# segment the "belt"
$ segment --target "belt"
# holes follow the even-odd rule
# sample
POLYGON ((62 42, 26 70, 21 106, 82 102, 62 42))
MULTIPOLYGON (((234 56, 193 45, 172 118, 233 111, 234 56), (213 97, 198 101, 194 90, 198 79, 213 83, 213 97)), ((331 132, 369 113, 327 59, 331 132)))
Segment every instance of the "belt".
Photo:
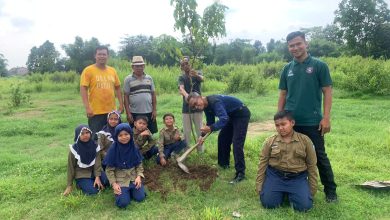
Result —
POLYGON ((288 172, 279 170, 274 168, 270 166, 269 167, 270 169, 279 176, 285 178, 294 178, 306 172, 306 171, 296 173, 292 172, 288 172))

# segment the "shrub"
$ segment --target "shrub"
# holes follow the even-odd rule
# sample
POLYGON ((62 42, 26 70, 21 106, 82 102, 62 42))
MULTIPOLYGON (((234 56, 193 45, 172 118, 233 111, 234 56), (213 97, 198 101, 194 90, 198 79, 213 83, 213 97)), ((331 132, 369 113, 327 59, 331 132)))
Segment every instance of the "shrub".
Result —
POLYGON ((30 100, 30 96, 22 91, 21 87, 19 83, 15 83, 17 84, 11 84, 10 99, 10 103, 9 103, 11 107, 18 107, 22 105, 23 104, 31 104, 30 100))

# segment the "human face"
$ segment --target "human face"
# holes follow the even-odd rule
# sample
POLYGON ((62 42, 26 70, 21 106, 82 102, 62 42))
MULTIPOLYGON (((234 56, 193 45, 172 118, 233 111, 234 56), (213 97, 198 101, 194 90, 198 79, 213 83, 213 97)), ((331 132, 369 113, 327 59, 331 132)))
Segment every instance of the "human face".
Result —
POLYGON ((132 67, 134 74, 139 76, 143 74, 144 72, 145 65, 132 65, 132 67))
POLYGON ((135 127, 138 131, 142 131, 146 130, 147 126, 147 124, 144 120, 140 119, 135 122, 135 127))
POLYGON ((115 127, 117 126, 119 122, 119 118, 117 114, 114 113, 110 114, 110 115, 108 119, 108 123, 111 127, 115 127))
POLYGON ((118 141, 123 144, 125 144, 129 143, 130 139, 131 139, 131 135, 126 131, 125 130, 121 131, 118 135, 118 141))
POLYGON ((191 109, 196 110, 203 110, 205 106, 204 100, 200 97, 195 97, 197 98, 193 98, 189 100, 189 105, 191 109))
POLYGON ((175 121, 174 118, 170 116, 166 116, 164 120, 164 124, 168 127, 174 126, 173 125, 175 121))
POLYGON ((82 129, 79 139, 80 141, 84 142, 88 142, 90 140, 91 136, 91 135, 90 131, 84 128, 85 129, 82 129))
POLYGON ((102 50, 97 50, 95 54, 96 65, 97 64, 101 65, 105 65, 107 64, 108 56, 108 51, 105 49, 100 49, 102 50))
POLYGON ((187 73, 189 73, 191 69, 191 67, 189 63, 187 62, 182 62, 181 65, 181 70, 182 70, 187 73))
POLYGON ((299 61, 302 61, 308 56, 307 49, 308 44, 307 43, 301 36, 298 36, 292 39, 293 40, 288 41, 288 49, 290 53, 293 57, 299 61))
POLYGON ((275 126, 278 133, 283 137, 287 137, 291 135, 293 131, 293 127, 295 123, 295 121, 293 120, 289 120, 289 119, 285 117, 280 119, 275 120, 275 126))

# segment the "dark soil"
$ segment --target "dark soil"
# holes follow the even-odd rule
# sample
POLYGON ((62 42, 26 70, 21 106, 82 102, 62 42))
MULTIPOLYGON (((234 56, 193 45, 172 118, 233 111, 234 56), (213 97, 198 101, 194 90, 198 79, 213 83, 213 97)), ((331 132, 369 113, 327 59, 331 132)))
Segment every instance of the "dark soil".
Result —
POLYGON ((172 163, 168 163, 167 166, 163 167, 159 165, 151 166, 153 167, 145 167, 144 173, 145 177, 144 185, 151 191, 160 192, 161 196, 164 200, 167 198, 168 193, 177 190, 186 191, 188 184, 197 184, 202 191, 208 191, 218 175, 216 168, 205 165, 186 165, 189 169, 190 174, 183 172, 176 164, 172 163), (167 184, 167 181, 173 183, 171 184, 167 184))

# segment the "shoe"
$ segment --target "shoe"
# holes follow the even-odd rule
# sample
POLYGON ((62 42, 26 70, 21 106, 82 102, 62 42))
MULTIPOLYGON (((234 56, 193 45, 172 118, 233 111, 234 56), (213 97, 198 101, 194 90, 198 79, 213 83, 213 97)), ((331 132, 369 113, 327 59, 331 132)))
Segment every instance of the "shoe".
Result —
POLYGON ((219 166, 223 169, 229 169, 231 167, 228 165, 221 165, 219 166))
POLYGON ((334 203, 338 201, 338 198, 336 193, 327 193, 326 196, 326 202, 330 203, 334 203))
POLYGON ((231 184, 235 184, 245 179, 245 174, 240 172, 241 173, 237 173, 235 177, 232 181, 228 182, 231 184))

